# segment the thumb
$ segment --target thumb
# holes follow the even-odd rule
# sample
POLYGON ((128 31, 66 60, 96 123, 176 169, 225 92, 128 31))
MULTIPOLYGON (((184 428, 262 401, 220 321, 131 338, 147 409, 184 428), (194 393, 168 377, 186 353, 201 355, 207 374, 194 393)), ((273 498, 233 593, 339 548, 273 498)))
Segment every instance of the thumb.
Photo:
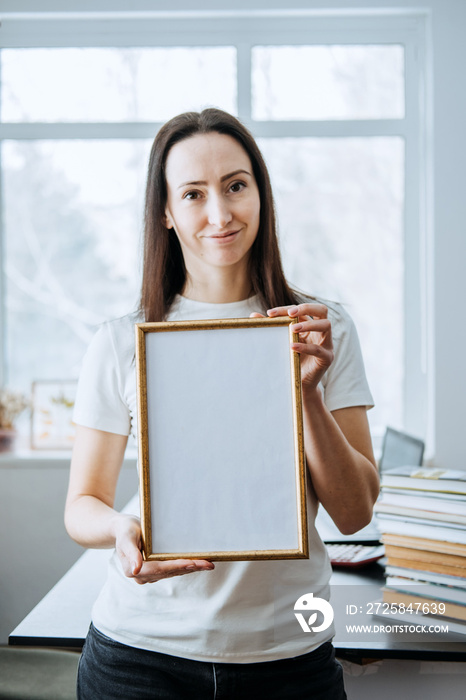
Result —
POLYGON ((140 572, 143 564, 143 559, 141 551, 136 546, 133 545, 120 547, 119 552, 125 574, 130 577, 135 576, 140 572))
POLYGON ((126 576, 132 576, 137 575, 141 570, 143 563, 143 559, 140 547, 141 543, 140 536, 132 529, 121 537, 118 543, 117 550, 123 566, 126 576))
POLYGON ((143 562, 142 552, 138 549, 136 550, 131 558, 131 574, 134 576, 138 574, 141 570, 143 562))
POLYGON ((249 317, 250 318, 264 318, 265 316, 263 314, 256 312, 252 312, 249 317))

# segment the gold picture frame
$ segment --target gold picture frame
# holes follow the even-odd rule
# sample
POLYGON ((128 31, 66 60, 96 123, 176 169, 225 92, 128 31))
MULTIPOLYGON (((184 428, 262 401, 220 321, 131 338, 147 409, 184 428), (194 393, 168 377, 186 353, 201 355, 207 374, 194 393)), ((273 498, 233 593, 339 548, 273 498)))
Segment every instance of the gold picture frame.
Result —
POLYGON ((289 343, 299 339, 291 330, 292 319, 281 317, 144 323, 136 324, 136 369, 137 373, 140 498, 144 557, 148 560, 191 558, 219 561, 238 560, 299 559, 309 557, 306 497, 306 470, 304 452, 300 359, 289 343))

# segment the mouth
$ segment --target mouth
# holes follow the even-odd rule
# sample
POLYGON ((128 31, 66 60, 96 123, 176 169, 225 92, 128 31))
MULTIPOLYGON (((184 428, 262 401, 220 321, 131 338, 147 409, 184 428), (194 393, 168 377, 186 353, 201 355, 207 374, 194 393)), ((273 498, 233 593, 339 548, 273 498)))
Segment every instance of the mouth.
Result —
POLYGON ((225 240, 233 238, 235 235, 239 233, 239 230, 235 230, 233 231, 228 231, 211 235, 209 238, 214 239, 221 240, 225 240))

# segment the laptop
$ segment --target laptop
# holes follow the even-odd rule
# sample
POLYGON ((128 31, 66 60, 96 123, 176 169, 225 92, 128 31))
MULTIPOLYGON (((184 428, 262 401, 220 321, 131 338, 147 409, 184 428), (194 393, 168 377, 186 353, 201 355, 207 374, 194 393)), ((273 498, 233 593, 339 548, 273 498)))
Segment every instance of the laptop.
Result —
MULTIPOLYGON (((421 466, 423 461, 424 445, 423 441, 404 432, 387 427, 384 437, 381 456, 378 465, 380 474, 389 469, 404 465, 421 466)), ((325 544, 347 544, 376 545, 380 543, 380 532, 377 525, 377 520, 375 515, 367 526, 352 535, 344 535, 340 532, 327 512, 320 503, 316 524, 316 528, 325 544)))

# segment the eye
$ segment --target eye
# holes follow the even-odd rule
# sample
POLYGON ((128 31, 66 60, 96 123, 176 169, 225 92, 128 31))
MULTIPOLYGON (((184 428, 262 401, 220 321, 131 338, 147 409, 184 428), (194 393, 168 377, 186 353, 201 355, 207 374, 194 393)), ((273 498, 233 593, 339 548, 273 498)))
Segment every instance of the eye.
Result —
POLYGON ((183 199, 191 200, 195 200, 199 199, 201 195, 200 194, 198 191, 188 191, 183 195, 183 199))
POLYGON ((245 183, 241 181, 237 181, 233 183, 232 183, 230 187, 230 189, 233 193, 237 193, 241 191, 246 187, 246 183, 245 183))

